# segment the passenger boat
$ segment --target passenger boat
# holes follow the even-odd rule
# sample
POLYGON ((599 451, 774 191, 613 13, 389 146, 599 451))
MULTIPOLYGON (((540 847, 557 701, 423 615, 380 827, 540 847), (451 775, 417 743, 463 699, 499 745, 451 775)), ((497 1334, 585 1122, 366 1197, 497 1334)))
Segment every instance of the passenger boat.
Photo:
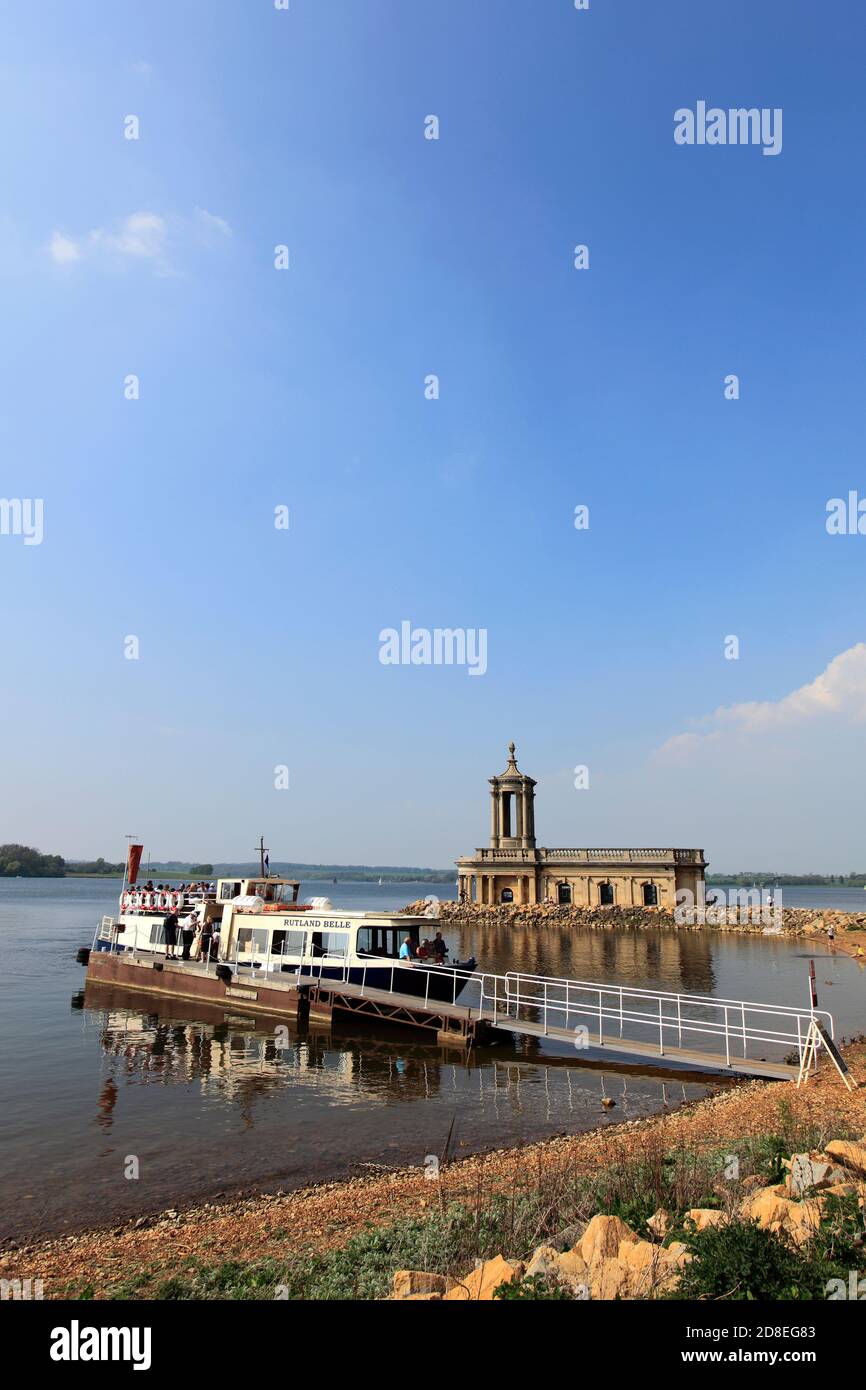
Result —
MULTIPOLYGON (((171 974, 214 975, 225 984, 261 985, 298 984, 335 980, 442 1002, 456 1002, 476 968, 476 960, 449 962, 448 968, 429 960, 400 960, 400 948, 407 937, 414 952, 421 940, 436 933, 435 923, 427 916, 335 909, 327 898, 312 898, 310 902, 299 902, 300 882, 263 873, 253 877, 230 877, 190 890, 125 887, 120 896, 117 918, 103 917, 90 948, 79 953, 91 979, 108 977, 100 958, 106 951, 116 958, 110 977, 114 983, 124 983, 123 961, 154 965, 159 969, 167 957, 164 918, 173 911, 181 917, 195 910, 199 922, 211 928, 214 943, 210 958, 204 961, 169 959, 171 974)), ((150 975, 152 986, 164 993, 168 982, 150 975)), ((140 969, 129 976, 143 988, 140 969)))

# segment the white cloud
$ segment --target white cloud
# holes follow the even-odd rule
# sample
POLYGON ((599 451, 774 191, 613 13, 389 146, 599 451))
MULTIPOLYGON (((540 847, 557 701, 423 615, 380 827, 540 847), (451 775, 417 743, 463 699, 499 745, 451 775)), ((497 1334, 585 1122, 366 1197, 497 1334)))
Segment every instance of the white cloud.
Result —
POLYGON ((140 211, 127 216, 113 229, 97 228, 77 239, 57 230, 53 233, 49 246, 49 253, 55 264, 63 265, 89 258, 128 258, 158 262, 163 256, 167 233, 165 220, 156 213, 140 211))
POLYGON ((98 249, 105 248, 122 256, 155 259, 162 256, 167 230, 165 221, 157 213, 137 212, 126 218, 117 232, 110 232, 103 229, 96 229, 90 232, 88 240, 90 245, 98 249))
POLYGON ((719 742, 728 734, 762 734, 817 720, 832 720, 855 724, 866 720, 866 643, 858 643, 835 657, 816 678, 777 701, 745 702, 723 707, 695 722, 701 731, 681 733, 670 738, 658 749, 655 756, 660 759, 685 759, 706 745, 719 742))
POLYGON ((211 213, 205 209, 196 207, 196 214, 200 221, 206 228, 218 231, 226 236, 232 236, 232 229, 226 220, 219 216, 211 213))
POLYGON ((56 230, 52 236, 49 246, 49 252, 55 264, 65 264, 80 260, 80 251, 75 241, 56 230))
POLYGON ((232 229, 225 219, 202 208, 196 208, 194 215, 175 216, 168 220, 159 214, 151 211, 137 211, 107 227, 97 227, 78 237, 59 230, 54 231, 47 249, 55 265, 66 266, 72 263, 86 261, 96 265, 117 266, 136 263, 149 264, 155 274, 164 276, 176 274, 169 252, 177 253, 198 247, 213 248, 219 243, 226 243, 232 237, 232 229))

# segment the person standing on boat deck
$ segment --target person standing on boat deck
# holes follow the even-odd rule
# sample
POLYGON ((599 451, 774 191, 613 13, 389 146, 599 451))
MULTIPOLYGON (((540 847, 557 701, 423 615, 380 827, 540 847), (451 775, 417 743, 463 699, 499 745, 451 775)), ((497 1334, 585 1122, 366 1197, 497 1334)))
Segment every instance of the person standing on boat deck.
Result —
POLYGON ((399 960, 412 960, 414 953, 411 938, 407 936, 404 940, 399 951, 399 960))
POLYGON ((440 930, 436 932, 434 940, 432 944, 433 952, 438 963, 443 964, 448 954, 448 948, 443 938, 440 930))
POLYGON ((192 911, 181 923, 182 940, 183 944, 182 955, 182 959, 188 961, 190 957, 191 948, 195 937, 198 920, 198 915, 196 911, 192 911))
POLYGON ((205 920, 202 924, 201 928, 200 945, 200 958, 206 962, 208 961, 210 956, 213 930, 213 925, 211 921, 205 920))
POLYGON ((178 914, 174 911, 170 911, 163 920, 164 937, 166 948, 166 958, 172 960, 177 958, 175 952, 179 922, 178 914))

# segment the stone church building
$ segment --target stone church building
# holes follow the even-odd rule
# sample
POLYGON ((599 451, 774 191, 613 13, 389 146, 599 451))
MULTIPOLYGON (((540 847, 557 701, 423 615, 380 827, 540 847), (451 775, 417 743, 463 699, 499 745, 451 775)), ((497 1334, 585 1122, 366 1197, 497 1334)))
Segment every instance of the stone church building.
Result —
POLYGON ((702 895, 706 863, 702 849, 650 848, 585 849, 549 849, 536 846, 534 813, 535 781, 518 770, 514 743, 509 744, 509 761, 504 773, 491 779, 491 823, 489 847, 457 860, 459 899, 480 904, 553 902, 561 905, 588 906, 660 906, 674 908, 677 889, 690 889, 696 901, 702 895))

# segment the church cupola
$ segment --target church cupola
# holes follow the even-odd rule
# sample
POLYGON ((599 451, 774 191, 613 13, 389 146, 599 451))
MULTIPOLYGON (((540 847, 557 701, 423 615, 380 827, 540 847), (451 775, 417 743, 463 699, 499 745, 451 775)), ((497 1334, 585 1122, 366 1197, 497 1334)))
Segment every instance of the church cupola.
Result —
POLYGON ((515 745, 513 741, 508 746, 509 755, 508 764, 503 774, 490 779, 491 793, 491 826, 490 849, 535 849, 534 802, 535 780, 519 772, 515 759, 515 745))

